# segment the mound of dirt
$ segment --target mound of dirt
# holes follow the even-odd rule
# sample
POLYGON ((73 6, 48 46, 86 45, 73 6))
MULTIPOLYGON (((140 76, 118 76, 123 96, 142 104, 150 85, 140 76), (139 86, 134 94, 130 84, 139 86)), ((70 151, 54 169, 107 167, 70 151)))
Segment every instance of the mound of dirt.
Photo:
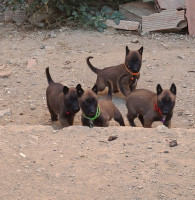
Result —
POLYGON ((14 126, 0 126, 0 133, 1 140, 0 145, 0 152, 1 158, 0 163, 1 169, 0 178, 1 182, 0 189, 0 199, 34 199, 39 200, 48 199, 65 200, 63 199, 75 200, 86 199, 107 200, 152 199, 186 199, 191 200, 195 198, 194 190, 195 160, 194 150, 195 150, 194 129, 168 129, 163 126, 151 129, 123 127, 91 128, 79 126, 71 127, 56 131, 49 126, 14 126), (178 146, 173 147, 169 147, 169 142, 173 140, 177 140, 178 146), (118 136, 117 140, 108 141, 109 136, 118 136))

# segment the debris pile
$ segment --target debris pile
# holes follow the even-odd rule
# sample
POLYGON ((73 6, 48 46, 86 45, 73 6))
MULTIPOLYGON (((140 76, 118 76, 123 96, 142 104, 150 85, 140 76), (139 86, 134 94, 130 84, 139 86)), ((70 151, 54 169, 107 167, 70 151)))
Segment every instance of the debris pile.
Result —
MULTIPOLYGON (((126 18, 126 20, 134 22, 140 22, 139 27, 140 28, 136 29, 144 34, 149 32, 158 31, 174 32, 178 32, 182 30, 188 26, 189 34, 195 35, 195 17, 194 13, 195 7, 195 1, 187 0, 158 0, 144 0, 142 1, 137 1, 124 4, 119 6, 119 10, 126 18)), ((129 30, 129 26, 128 28, 127 30, 129 30)), ((134 30, 133 28, 132 26, 132 30, 134 30)), ((120 23, 119 26, 120 29, 120 23)))
MULTIPOLYGON (((115 24, 112 20, 107 20, 106 23, 107 26, 115 28, 115 29, 130 30, 142 32, 143 34, 155 31, 178 32, 183 30, 188 27, 189 35, 195 35, 195 17, 194 13, 195 9, 195 1, 189 0, 138 0, 136 1, 120 5, 119 8, 120 13, 125 16, 125 20, 121 20, 119 24, 115 24)), ((10 10, 2 11, 0 6, 0 22, 13 22, 21 26, 23 22, 27 21, 32 24, 42 27, 44 26, 42 22, 46 23, 47 19, 54 13, 54 10, 49 10, 45 13, 41 13, 39 11, 31 16, 27 17, 25 12, 19 11, 14 11, 10 10)))

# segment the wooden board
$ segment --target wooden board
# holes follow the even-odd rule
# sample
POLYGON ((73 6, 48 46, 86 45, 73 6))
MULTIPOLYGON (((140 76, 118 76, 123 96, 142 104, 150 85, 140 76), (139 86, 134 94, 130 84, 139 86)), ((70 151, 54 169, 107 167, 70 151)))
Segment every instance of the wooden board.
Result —
POLYGON ((142 16, 147 16, 156 12, 152 3, 135 2, 132 2, 130 3, 119 5, 119 10, 126 18, 126 20, 134 21, 142 23, 142 16))
POLYGON ((195 35, 195 0, 186 0, 186 16, 188 23, 188 30, 190 35, 195 35))
POLYGON ((119 25, 118 25, 112 20, 108 20, 110 19, 106 20, 106 25, 112 27, 116 29, 129 30, 138 30, 139 28, 140 23, 138 22, 131 21, 121 20, 120 21, 119 25))
POLYGON ((185 0, 154 0, 154 4, 156 9, 157 9, 158 12, 161 12, 163 10, 174 9, 178 10, 176 9, 184 9, 186 8, 186 4, 185 0))
POLYGON ((183 21, 185 21, 184 14, 184 10, 178 11, 174 9, 172 10, 165 10, 160 13, 156 13, 148 16, 143 16, 142 21, 142 29, 143 33, 146 33, 152 31, 166 31, 171 30, 171 31, 180 29, 178 26, 179 23, 183 21))

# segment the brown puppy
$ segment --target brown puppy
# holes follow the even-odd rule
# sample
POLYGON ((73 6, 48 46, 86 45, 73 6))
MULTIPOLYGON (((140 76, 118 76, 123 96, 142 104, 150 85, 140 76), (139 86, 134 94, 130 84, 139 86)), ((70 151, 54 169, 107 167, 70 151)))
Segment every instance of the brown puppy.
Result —
POLYGON ((163 90, 159 83, 156 89, 157 90, 157 94, 156 94, 151 91, 144 89, 139 89, 132 92, 128 92, 124 90, 121 86, 121 81, 123 77, 122 75, 119 80, 119 87, 121 91, 126 97, 126 104, 128 111, 127 117, 131 126, 135 126, 134 120, 137 116, 144 127, 151 127, 152 123, 155 121, 162 121, 164 125, 170 128, 171 126, 171 120, 173 113, 173 109, 175 105, 176 95, 176 87, 174 83, 171 86, 170 90, 163 90))
POLYGON ((125 126, 123 118, 120 112, 117 108, 112 101, 112 88, 110 82, 107 83, 107 84, 109 88, 107 99, 102 101, 98 101, 97 92, 97 85, 96 85, 90 90, 84 91, 81 86, 82 85, 78 85, 76 88, 77 90, 77 94, 79 98, 79 102, 82 112, 82 118, 81 116, 82 124, 85 126, 93 127, 94 125, 96 126, 103 127, 107 127, 109 126, 109 122, 113 117, 115 121, 117 121, 121 126, 125 126))
POLYGON ((72 125, 73 125, 74 118, 76 113, 79 112, 80 109, 78 101, 77 92, 75 88, 69 88, 59 83, 55 83, 52 79, 49 72, 49 68, 46 68, 46 74, 49 85, 46 91, 47 104, 49 111, 51 115, 51 120, 53 121, 57 121, 59 115, 59 120, 62 127, 66 127, 72 125))
POLYGON ((97 85, 97 90, 99 91, 103 91, 107 85, 107 81, 110 80, 113 86, 113 90, 115 93, 119 91, 117 86, 117 82, 118 78, 122 75, 128 75, 128 77, 126 77, 126 82, 125 87, 128 87, 128 89, 133 90, 136 88, 137 82, 140 76, 140 71, 142 63, 142 59, 143 47, 142 47, 138 50, 137 51, 131 50, 126 46, 126 50, 125 63, 117 66, 108 67, 103 69, 98 69, 93 66, 90 62, 89 60, 94 57, 88 57, 86 61, 88 65, 93 72, 97 74, 97 79, 95 84, 97 85))

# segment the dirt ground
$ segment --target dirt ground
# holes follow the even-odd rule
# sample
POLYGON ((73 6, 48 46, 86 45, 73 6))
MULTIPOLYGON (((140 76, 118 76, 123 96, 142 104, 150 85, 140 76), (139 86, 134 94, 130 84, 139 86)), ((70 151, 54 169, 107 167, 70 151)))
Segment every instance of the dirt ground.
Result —
MULTIPOLYGON (((0 133, 1 137, 0 144, 0 199, 68 199, 129 200, 138 200, 168 199, 175 200, 186 199, 190 200, 195 199, 194 189, 195 183, 195 157, 194 150, 195 116, 195 38, 187 35, 173 34, 163 34, 157 33, 144 36, 140 36, 126 32, 119 32, 109 29, 104 33, 82 30, 73 30, 67 27, 56 30, 24 30, 11 24, 0 24, 0 133), (80 117, 80 111, 75 117, 75 126, 59 130, 58 123, 51 123, 46 104, 45 92, 47 87, 47 81, 45 75, 45 68, 49 66, 51 75, 54 80, 70 87, 81 83, 84 88, 91 88, 96 80, 96 76, 88 67, 85 60, 89 55, 94 57, 91 61, 96 67, 101 68, 124 63, 126 45, 133 50, 144 46, 141 76, 137 88, 146 88, 155 92, 156 86, 159 82, 163 88, 170 88, 171 84, 175 82, 177 89, 177 98, 172 121, 173 130, 162 127, 160 122, 154 124, 152 129, 142 129, 140 123, 136 120, 137 128, 129 127, 126 115, 125 98, 120 94, 113 94, 113 101, 123 115, 126 127, 120 128, 116 122, 112 120, 109 128, 95 128, 91 129, 81 126, 80 117), (170 148, 168 144, 171 139, 177 139, 178 146, 170 148), (119 137, 114 141, 110 142, 106 141, 111 134, 119 137)), ((105 98, 106 90, 99 95, 100 99, 105 98)))

